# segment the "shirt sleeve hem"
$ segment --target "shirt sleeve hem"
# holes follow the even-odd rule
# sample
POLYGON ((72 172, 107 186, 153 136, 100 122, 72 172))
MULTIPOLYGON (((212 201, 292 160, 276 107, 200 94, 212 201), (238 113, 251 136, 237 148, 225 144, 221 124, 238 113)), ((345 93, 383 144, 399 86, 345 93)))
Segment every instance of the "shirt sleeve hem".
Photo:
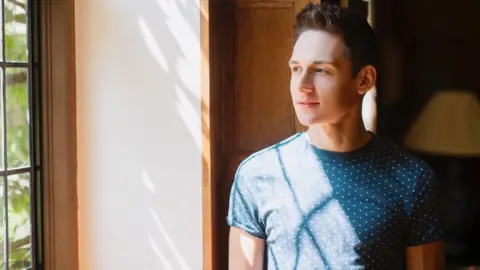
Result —
POLYGON ((242 230, 251 235, 258 238, 262 239, 266 239, 265 233, 261 232, 259 232, 253 229, 232 219, 227 217, 227 224, 232 227, 235 227, 242 230))
POLYGON ((421 239, 421 240, 408 243, 407 242, 407 247, 412 247, 429 244, 440 241, 441 241, 444 239, 440 236, 436 236, 438 237, 434 237, 426 239, 421 239))

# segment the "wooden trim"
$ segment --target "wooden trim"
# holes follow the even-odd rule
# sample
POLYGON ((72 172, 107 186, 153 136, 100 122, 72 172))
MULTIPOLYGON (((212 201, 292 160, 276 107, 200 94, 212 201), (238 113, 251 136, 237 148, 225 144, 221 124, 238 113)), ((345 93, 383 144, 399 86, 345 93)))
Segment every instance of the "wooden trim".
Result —
POLYGON ((234 41, 233 37, 235 3, 230 0, 201 0, 201 23, 202 75, 202 119, 203 145, 203 264, 204 270, 217 270, 226 258, 220 258, 219 241, 220 222, 225 222, 224 213, 219 213, 218 205, 219 191, 222 191, 221 180, 227 170, 225 156, 226 143, 225 136, 229 131, 224 126, 226 111, 233 108, 233 104, 225 104, 227 91, 233 84, 233 71, 232 66, 234 54, 234 41))
POLYGON ((294 1, 288 2, 265 2, 247 1, 249 2, 244 1, 240 1, 236 3, 236 7, 239 8, 266 8, 270 9, 275 8, 290 8, 294 5, 294 1))
POLYGON ((76 174, 76 116, 75 83, 74 14, 74 0, 43 0, 40 6, 41 76, 42 86, 41 108, 42 116, 42 175, 43 195, 44 269, 53 270, 78 270, 77 201, 76 174))
POLYGON ((201 41, 200 39, 201 51, 201 110, 202 132, 202 205, 203 247, 203 269, 208 270, 216 269, 215 262, 215 214, 215 185, 213 179, 214 166, 213 155, 214 151, 212 142, 215 137, 211 128, 211 103, 210 82, 210 20, 209 16, 210 12, 210 0, 200 0, 200 6, 201 20, 200 25, 201 41))

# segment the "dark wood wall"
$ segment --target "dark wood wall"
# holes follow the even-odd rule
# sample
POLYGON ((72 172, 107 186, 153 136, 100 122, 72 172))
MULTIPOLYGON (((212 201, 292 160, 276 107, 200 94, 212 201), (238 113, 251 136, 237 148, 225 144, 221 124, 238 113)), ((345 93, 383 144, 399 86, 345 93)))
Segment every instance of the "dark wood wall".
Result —
POLYGON ((480 77, 478 73, 480 61, 480 25, 478 21, 480 13, 480 1, 472 0, 458 0, 454 1, 438 0, 406 0, 402 1, 376 1, 375 26, 386 51, 384 57, 383 70, 398 70, 399 75, 395 79, 385 78, 380 78, 379 89, 379 131, 400 140, 430 96, 436 91, 447 88, 470 89, 480 94, 480 77), (395 54, 397 58, 390 58, 388 54, 395 54))

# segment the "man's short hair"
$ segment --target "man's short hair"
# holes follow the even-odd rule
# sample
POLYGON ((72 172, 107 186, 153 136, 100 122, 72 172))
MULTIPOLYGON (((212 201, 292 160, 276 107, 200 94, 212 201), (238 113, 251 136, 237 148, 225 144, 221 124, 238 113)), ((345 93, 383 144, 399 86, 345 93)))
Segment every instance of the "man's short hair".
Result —
POLYGON ((348 8, 342 8, 336 5, 326 3, 316 4, 310 3, 296 15, 295 22, 295 43, 303 32, 310 30, 319 30, 328 32, 332 34, 339 35, 343 40, 346 50, 346 56, 352 61, 352 76, 356 76, 361 69, 367 65, 371 65, 377 68, 378 62, 378 47, 376 37, 373 29, 368 22, 365 16, 359 12, 348 8))

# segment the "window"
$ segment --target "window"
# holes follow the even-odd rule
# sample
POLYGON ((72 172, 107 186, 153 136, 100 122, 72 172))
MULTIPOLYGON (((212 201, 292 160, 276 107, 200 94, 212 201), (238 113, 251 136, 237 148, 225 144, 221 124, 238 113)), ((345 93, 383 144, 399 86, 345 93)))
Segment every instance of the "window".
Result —
POLYGON ((40 245, 39 229, 41 224, 40 212, 40 187, 39 128, 39 79, 37 52, 37 47, 33 45, 36 40, 35 29, 37 17, 35 13, 33 0, 3 0, 1 4, 1 10, 0 77, 0 177, 0 215, 2 219, 0 223, 0 266, 4 269, 38 269, 40 245))

